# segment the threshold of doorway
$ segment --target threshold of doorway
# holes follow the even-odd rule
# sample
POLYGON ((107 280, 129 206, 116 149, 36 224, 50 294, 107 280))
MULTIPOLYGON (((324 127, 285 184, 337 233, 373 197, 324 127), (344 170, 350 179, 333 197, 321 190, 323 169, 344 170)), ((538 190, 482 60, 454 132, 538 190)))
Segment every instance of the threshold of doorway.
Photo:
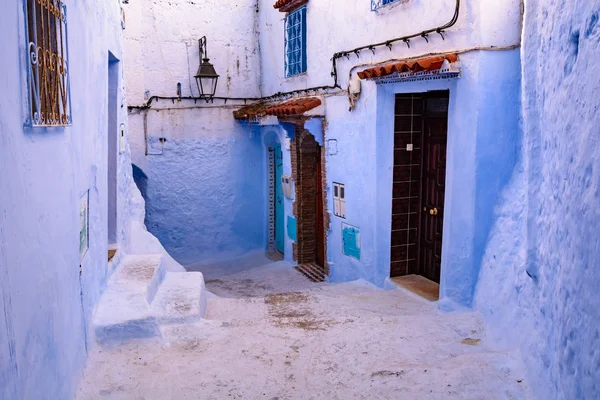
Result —
POLYGON ((390 278, 391 282, 398 286, 407 290, 427 300, 434 302, 439 300, 439 284, 419 275, 405 275, 407 276, 402 276, 390 278))
POLYGON ((325 282, 327 278, 325 274, 324 268, 315 263, 309 263, 305 264, 302 264, 295 267, 294 268, 303 275, 307 278, 313 282, 317 283, 321 282, 325 282))
POLYGON ((284 255, 280 252, 277 250, 271 252, 267 252, 266 256, 271 260, 276 262, 284 260, 284 255))

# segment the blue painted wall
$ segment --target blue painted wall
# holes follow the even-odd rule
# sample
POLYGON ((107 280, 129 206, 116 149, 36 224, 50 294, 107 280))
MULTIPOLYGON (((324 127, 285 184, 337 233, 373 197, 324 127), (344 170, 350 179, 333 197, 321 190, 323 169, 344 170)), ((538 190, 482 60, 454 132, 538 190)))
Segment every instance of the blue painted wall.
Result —
POLYGON ((573 0, 559 3, 537 0, 527 1, 523 46, 523 140, 519 142, 522 157, 504 194, 485 254, 476 305, 484 314, 497 340, 505 347, 520 347, 530 383, 538 399, 600 399, 600 299, 597 288, 600 280, 600 166, 600 103, 596 56, 600 50, 600 1, 573 0))
MULTIPOLYGON (((236 257, 253 250, 266 249, 266 225, 267 199, 265 192, 267 181, 267 172, 265 166, 266 148, 262 143, 261 134, 236 122, 230 117, 231 131, 204 134, 187 125, 185 137, 173 137, 167 132, 167 141, 162 145, 158 144, 152 145, 149 152, 158 154, 145 157, 143 171, 146 175, 146 226, 161 242, 173 257, 184 265, 236 257)), ((150 137, 151 141, 157 142, 156 137, 150 137)), ((204 121, 198 117, 198 124, 204 121)))
MULTIPOLYGON (((86 329, 94 306, 107 280, 107 128, 108 58, 109 50, 119 59, 121 52, 120 2, 87 2, 67 1, 73 126, 65 128, 41 129, 23 128, 28 93, 25 84, 27 57, 21 1, 3 2, 3 11, 0 15, 0 53, 4 56, 0 65, 0 159, 0 399, 71 399, 86 358, 86 329), (90 203, 90 247, 84 260, 80 263, 79 248, 79 198, 89 189, 90 203)), ((127 203, 129 193, 125 188, 131 173, 129 156, 125 153, 118 157, 119 201, 127 203)), ((131 216, 127 213, 117 219, 117 239, 124 250, 127 246, 125 220, 131 216)), ((119 86, 117 122, 124 121, 125 112, 122 106, 122 90, 119 86)))

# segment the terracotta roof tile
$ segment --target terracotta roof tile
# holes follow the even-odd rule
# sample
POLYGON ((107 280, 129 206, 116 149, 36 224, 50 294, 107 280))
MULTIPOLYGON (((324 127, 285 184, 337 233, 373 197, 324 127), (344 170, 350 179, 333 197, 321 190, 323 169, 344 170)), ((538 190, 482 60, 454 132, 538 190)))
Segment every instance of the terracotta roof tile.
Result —
POLYGON ((317 107, 322 104, 321 100, 317 98, 304 98, 291 100, 275 105, 271 104, 259 103, 253 104, 242 108, 234 112, 234 118, 240 120, 251 120, 262 117, 266 115, 281 116, 294 116, 301 115, 308 111, 317 107))
POLYGON ((447 60, 452 63, 458 61, 458 56, 455 54, 447 54, 443 56, 436 56, 407 61, 399 62, 371 68, 358 72, 359 79, 368 79, 381 77, 397 73, 411 72, 413 73, 427 71, 434 71, 441 68, 445 60, 447 60))
POLYGON ((321 105, 321 100, 316 98, 307 98, 303 99, 295 100, 288 101, 278 105, 270 107, 264 112, 269 115, 281 116, 296 115, 301 115, 304 113, 321 105))
POLYGON ((279 9, 279 11, 284 12, 289 12, 300 7, 305 4, 308 3, 308 0, 277 0, 274 6, 275 9, 279 9))

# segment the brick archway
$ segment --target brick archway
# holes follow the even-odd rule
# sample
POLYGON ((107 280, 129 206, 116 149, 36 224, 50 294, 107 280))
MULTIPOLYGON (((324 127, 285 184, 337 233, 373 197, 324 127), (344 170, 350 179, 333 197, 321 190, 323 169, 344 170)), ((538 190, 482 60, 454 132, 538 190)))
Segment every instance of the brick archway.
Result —
POLYGON ((293 212, 297 219, 297 241, 293 245, 293 256, 300 266, 310 266, 310 278, 324 280, 329 274, 329 267, 327 262, 326 245, 326 231, 329 224, 329 215, 326 210, 326 200, 325 155, 321 147, 312 134, 305 129, 303 124, 296 124, 295 137, 291 144, 292 177, 295 182, 296 199, 293 205, 293 212))

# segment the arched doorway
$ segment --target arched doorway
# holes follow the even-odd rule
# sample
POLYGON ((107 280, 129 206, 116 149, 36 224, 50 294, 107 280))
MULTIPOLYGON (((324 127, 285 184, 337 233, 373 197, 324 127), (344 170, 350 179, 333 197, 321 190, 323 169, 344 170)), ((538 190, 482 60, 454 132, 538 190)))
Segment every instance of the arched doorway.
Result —
POLYGON ((326 259, 325 238, 324 209, 323 172, 322 166, 323 162, 322 150, 312 134, 305 130, 300 130, 297 135, 295 148, 296 156, 296 165, 291 167, 295 170, 296 180, 296 195, 295 214, 297 218, 297 232, 296 255, 299 266, 299 270, 312 279, 322 281, 328 275, 326 259))

